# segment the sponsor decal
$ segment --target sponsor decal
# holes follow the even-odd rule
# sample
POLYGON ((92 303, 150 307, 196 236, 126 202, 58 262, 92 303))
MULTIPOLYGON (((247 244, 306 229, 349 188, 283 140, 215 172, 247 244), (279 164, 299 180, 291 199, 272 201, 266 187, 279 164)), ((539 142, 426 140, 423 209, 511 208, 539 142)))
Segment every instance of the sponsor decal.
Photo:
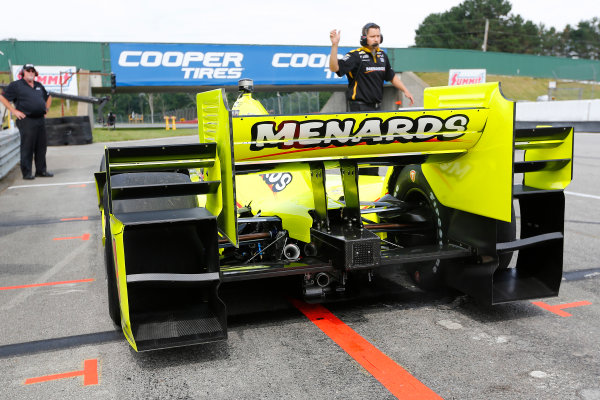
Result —
MULTIPOLYGON (((264 84, 275 85, 335 83, 342 84, 346 82, 345 77, 339 77, 329 70, 330 48, 314 46, 254 46, 250 45, 178 44, 122 43, 110 43, 111 70, 117 75, 117 86, 153 86, 236 85, 239 78, 252 77, 256 85, 264 84)), ((339 48, 340 53, 351 50, 339 48)))
MULTIPOLYGON (((77 68, 74 66, 37 66, 36 64, 35 68, 39 75, 34 79, 39 82, 49 91, 73 95, 78 95, 78 89, 76 72, 77 68)), ((22 66, 12 66, 12 70, 13 80, 17 80, 22 78, 21 72, 22 66)))
POLYGON ((148 67, 152 68, 157 67, 180 68, 183 73, 183 80, 196 79, 239 79, 244 69, 242 68, 243 54, 239 52, 231 52, 167 51, 165 52, 153 50, 151 51, 122 51, 119 56, 118 63, 119 67, 148 67))
POLYGON ((270 188, 274 192, 280 192, 286 188, 292 181, 293 177, 290 173, 286 172, 282 173, 261 174, 261 176, 265 182, 270 188))
POLYGON ((371 145, 395 143, 417 143, 436 139, 440 141, 448 141, 457 139, 464 135, 469 121, 468 117, 462 114, 458 114, 444 119, 430 115, 424 115, 414 119, 407 117, 392 117, 385 120, 378 118, 369 118, 359 121, 349 118, 342 120, 337 119, 300 121, 283 121, 277 126, 274 121, 257 122, 251 128, 252 142, 249 149, 256 152, 266 148, 295 149, 335 146, 352 146, 362 144, 371 145))
POLYGON ((486 69, 451 69, 449 72, 449 78, 448 85, 452 86, 470 84, 477 84, 486 82, 486 69))
MULTIPOLYGON (((342 79, 329 70, 329 66, 330 54, 320 53, 274 53, 271 64, 275 68, 293 68, 302 69, 309 68, 318 70, 322 70, 325 74, 325 79, 342 79)), ((342 59, 346 60, 347 56, 342 59)))
POLYGON ((414 183, 416 179, 416 171, 414 170, 410 170, 409 174, 410 180, 414 183))

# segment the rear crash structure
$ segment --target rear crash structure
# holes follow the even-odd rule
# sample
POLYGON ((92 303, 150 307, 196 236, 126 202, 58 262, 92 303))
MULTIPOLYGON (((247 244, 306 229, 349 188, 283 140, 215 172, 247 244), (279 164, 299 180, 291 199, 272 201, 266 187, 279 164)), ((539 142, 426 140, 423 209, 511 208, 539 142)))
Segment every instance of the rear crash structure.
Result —
POLYGON ((345 295, 349 282, 364 284, 382 266, 405 269, 420 286, 427 289, 445 285, 459 290, 488 305, 557 295, 562 275, 564 208, 564 190, 572 178, 573 130, 569 127, 545 127, 523 130, 514 129, 515 103, 504 98, 497 83, 456 87, 427 88, 424 109, 388 112, 293 115, 247 115, 262 109, 249 95, 245 92, 230 111, 222 89, 197 94, 199 137, 198 144, 106 148, 99 172, 95 174, 103 230, 110 317, 120 326, 133 349, 141 351, 227 339, 227 311, 219 295, 219 286, 229 282, 297 275, 307 299, 314 302, 345 295), (387 167, 386 177, 361 175, 362 167, 387 167), (516 232, 516 209, 520 216, 520 232, 516 232))

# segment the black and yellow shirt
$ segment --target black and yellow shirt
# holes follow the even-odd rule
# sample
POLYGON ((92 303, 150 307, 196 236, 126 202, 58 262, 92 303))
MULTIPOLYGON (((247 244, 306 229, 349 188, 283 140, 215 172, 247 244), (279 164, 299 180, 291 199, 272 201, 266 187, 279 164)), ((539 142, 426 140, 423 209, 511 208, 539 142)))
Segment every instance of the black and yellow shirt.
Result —
POLYGON ((361 101, 367 103, 381 103, 383 96, 383 87, 384 81, 391 81, 395 75, 394 71, 391 67, 387 54, 379 48, 373 53, 365 47, 349 51, 342 59, 338 60, 339 69, 336 73, 339 77, 346 75, 348 79, 348 89, 346 95, 348 100, 361 101))

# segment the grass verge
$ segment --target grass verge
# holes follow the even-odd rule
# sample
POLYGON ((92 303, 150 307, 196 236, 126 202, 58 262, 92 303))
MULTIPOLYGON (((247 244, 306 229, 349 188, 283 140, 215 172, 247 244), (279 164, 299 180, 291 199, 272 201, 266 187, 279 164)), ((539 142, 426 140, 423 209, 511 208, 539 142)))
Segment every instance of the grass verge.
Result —
MULTIPOLYGON (((557 90, 551 91, 556 100, 576 100, 580 98, 583 100, 596 98, 600 98, 600 85, 573 81, 568 81, 544 78, 537 78, 518 76, 507 76, 487 74, 486 79, 487 82, 500 82, 503 93, 507 98, 518 101, 520 100, 535 101, 539 95, 547 95, 549 92, 549 81, 556 81, 557 90)), ((448 72, 436 72, 434 73, 416 73, 421 79, 431 86, 444 86, 448 84, 448 72)))

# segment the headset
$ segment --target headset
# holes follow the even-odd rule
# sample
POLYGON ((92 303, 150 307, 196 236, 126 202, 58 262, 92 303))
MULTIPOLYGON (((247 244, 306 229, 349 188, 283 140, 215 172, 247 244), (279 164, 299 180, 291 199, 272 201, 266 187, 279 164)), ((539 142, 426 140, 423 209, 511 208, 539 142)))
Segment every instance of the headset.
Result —
MULTIPOLYGON (((367 46, 367 33, 370 28, 375 28, 380 29, 380 28, 377 24, 373 23, 367 23, 362 29, 362 33, 360 38, 360 42, 361 46, 367 46)), ((380 34, 380 45, 383 41, 383 36, 384 35, 380 34)))

